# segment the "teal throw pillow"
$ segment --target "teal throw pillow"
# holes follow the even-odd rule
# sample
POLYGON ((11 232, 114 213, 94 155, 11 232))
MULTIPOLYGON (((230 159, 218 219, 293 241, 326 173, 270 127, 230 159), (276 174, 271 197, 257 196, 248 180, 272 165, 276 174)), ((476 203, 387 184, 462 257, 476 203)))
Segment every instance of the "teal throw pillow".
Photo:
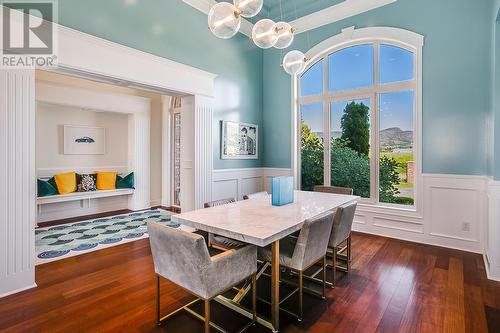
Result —
POLYGON ((38 197, 41 197, 53 195, 57 195, 58 193, 57 186, 53 177, 51 179, 47 180, 37 179, 38 195, 38 197))
POLYGON ((135 189, 134 184, 134 174, 132 171, 131 173, 124 177, 117 175, 116 182, 116 188, 118 189, 122 188, 123 189, 127 189, 127 188, 131 189, 135 189))

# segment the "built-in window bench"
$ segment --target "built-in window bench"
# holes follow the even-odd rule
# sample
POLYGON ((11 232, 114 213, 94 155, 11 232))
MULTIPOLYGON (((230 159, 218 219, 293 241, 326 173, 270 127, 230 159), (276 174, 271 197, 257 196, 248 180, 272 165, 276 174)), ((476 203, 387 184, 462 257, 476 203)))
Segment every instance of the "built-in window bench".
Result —
POLYGON ((101 190, 85 192, 76 192, 68 194, 47 196, 37 198, 37 205, 39 213, 41 212, 41 205, 47 204, 67 202, 70 201, 82 201, 82 206, 84 201, 88 201, 89 206, 92 199, 96 199, 101 198, 118 196, 131 195, 134 193, 134 189, 117 189, 113 190, 101 190))

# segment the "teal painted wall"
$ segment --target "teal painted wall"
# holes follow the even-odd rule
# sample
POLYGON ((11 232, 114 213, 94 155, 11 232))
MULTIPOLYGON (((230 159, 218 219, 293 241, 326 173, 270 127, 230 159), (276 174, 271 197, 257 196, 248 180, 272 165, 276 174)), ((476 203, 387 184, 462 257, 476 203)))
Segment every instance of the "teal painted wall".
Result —
POLYGON ((213 126, 215 135, 213 139, 214 155, 214 168, 218 169, 262 166, 264 141, 260 138, 260 160, 220 160, 220 120, 242 121, 257 124, 262 128, 263 109, 262 100, 262 77, 263 55, 261 50, 253 46, 246 36, 240 35, 229 40, 222 40, 213 36, 208 29, 206 15, 196 10, 179 0, 137 0, 135 5, 130 6, 125 4, 125 0, 59 0, 59 23, 74 29, 147 52, 208 71, 218 75, 215 86, 216 92, 216 106, 213 126))
MULTIPOLYGON (((487 144, 489 137, 485 130, 488 116, 491 120, 492 101, 491 94, 492 33, 491 24, 491 1, 460 0, 399 0, 393 4, 298 35, 292 47, 305 51, 316 44, 340 32, 342 28, 348 27, 387 26, 404 28, 425 35, 423 63, 423 171, 429 173, 439 173, 484 175, 488 173, 487 144)), ((264 132, 266 146, 264 162, 265 167, 291 168, 291 99, 290 78, 280 67, 282 53, 276 50, 265 50, 264 55, 264 132)))

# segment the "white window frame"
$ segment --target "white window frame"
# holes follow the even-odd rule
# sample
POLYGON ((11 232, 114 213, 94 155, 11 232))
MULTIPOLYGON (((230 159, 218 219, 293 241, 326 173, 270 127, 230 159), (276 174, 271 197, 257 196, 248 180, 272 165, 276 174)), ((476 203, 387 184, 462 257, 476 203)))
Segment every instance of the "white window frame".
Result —
MULTIPOLYGON (((408 30, 388 27, 373 27, 357 29, 350 27, 345 29, 339 34, 331 37, 310 49, 306 54, 308 61, 306 69, 303 73, 323 58, 323 91, 321 95, 307 96, 300 96, 300 75, 294 76, 292 80, 292 131, 293 135, 292 154, 292 165, 294 173, 296 188, 300 190, 301 174, 300 123, 300 106, 306 104, 323 103, 323 131, 328 134, 330 123, 330 102, 335 101, 342 101, 369 98, 371 111, 376 110, 378 103, 378 95, 382 93, 413 90, 414 94, 414 110, 413 114, 414 132, 414 196, 415 202, 413 206, 398 205, 378 202, 379 193, 378 188, 379 159, 378 142, 379 131, 378 126, 378 112, 372 112, 370 122, 370 147, 376 147, 370 157, 370 178, 371 183, 370 198, 360 201, 363 206, 372 207, 376 211, 380 208, 406 212, 418 216, 422 216, 422 131, 422 52, 424 37, 408 30), (369 44, 374 45, 374 84, 370 87, 337 92, 328 92, 328 56, 347 47, 369 44), (414 57, 414 79, 407 81, 396 82, 384 84, 379 84, 379 51, 381 43, 402 48, 413 53, 414 57)), ((324 184, 330 184, 331 177, 330 158, 330 140, 324 140, 324 184)))

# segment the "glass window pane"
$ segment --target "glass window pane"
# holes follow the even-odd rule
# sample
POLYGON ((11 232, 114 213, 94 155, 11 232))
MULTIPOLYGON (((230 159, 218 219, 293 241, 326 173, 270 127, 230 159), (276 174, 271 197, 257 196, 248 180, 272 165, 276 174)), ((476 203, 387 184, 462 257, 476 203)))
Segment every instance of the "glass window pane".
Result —
POLYGON ((413 53, 401 48, 389 45, 382 44, 380 47, 380 81, 382 84, 386 83, 410 80, 414 79, 413 68, 413 53))
POLYGON ((373 85, 374 67, 374 50, 373 45, 369 44, 367 45, 359 45, 340 50, 334 53, 329 56, 329 91, 334 92, 358 88, 369 87, 373 85))
POLYGON ((320 60, 306 71, 301 77, 300 89, 301 91, 301 96, 319 95, 323 93, 323 60, 320 60))
POLYGON ((358 100, 353 100, 330 103, 330 136, 332 141, 331 148, 331 185, 334 186, 353 188, 354 194, 366 198, 370 197, 370 99, 362 99, 358 100))
POLYGON ((413 205, 414 201, 414 158, 413 154, 414 134, 413 129, 414 91, 405 91, 403 92, 385 93, 379 95, 379 124, 380 128, 379 139, 380 144, 379 179, 379 202, 390 203, 409 205, 413 205))
POLYGON ((323 124, 323 103, 314 103, 316 104, 301 105, 300 113, 301 119, 301 190, 313 190, 315 185, 324 185, 324 177, 323 124))

